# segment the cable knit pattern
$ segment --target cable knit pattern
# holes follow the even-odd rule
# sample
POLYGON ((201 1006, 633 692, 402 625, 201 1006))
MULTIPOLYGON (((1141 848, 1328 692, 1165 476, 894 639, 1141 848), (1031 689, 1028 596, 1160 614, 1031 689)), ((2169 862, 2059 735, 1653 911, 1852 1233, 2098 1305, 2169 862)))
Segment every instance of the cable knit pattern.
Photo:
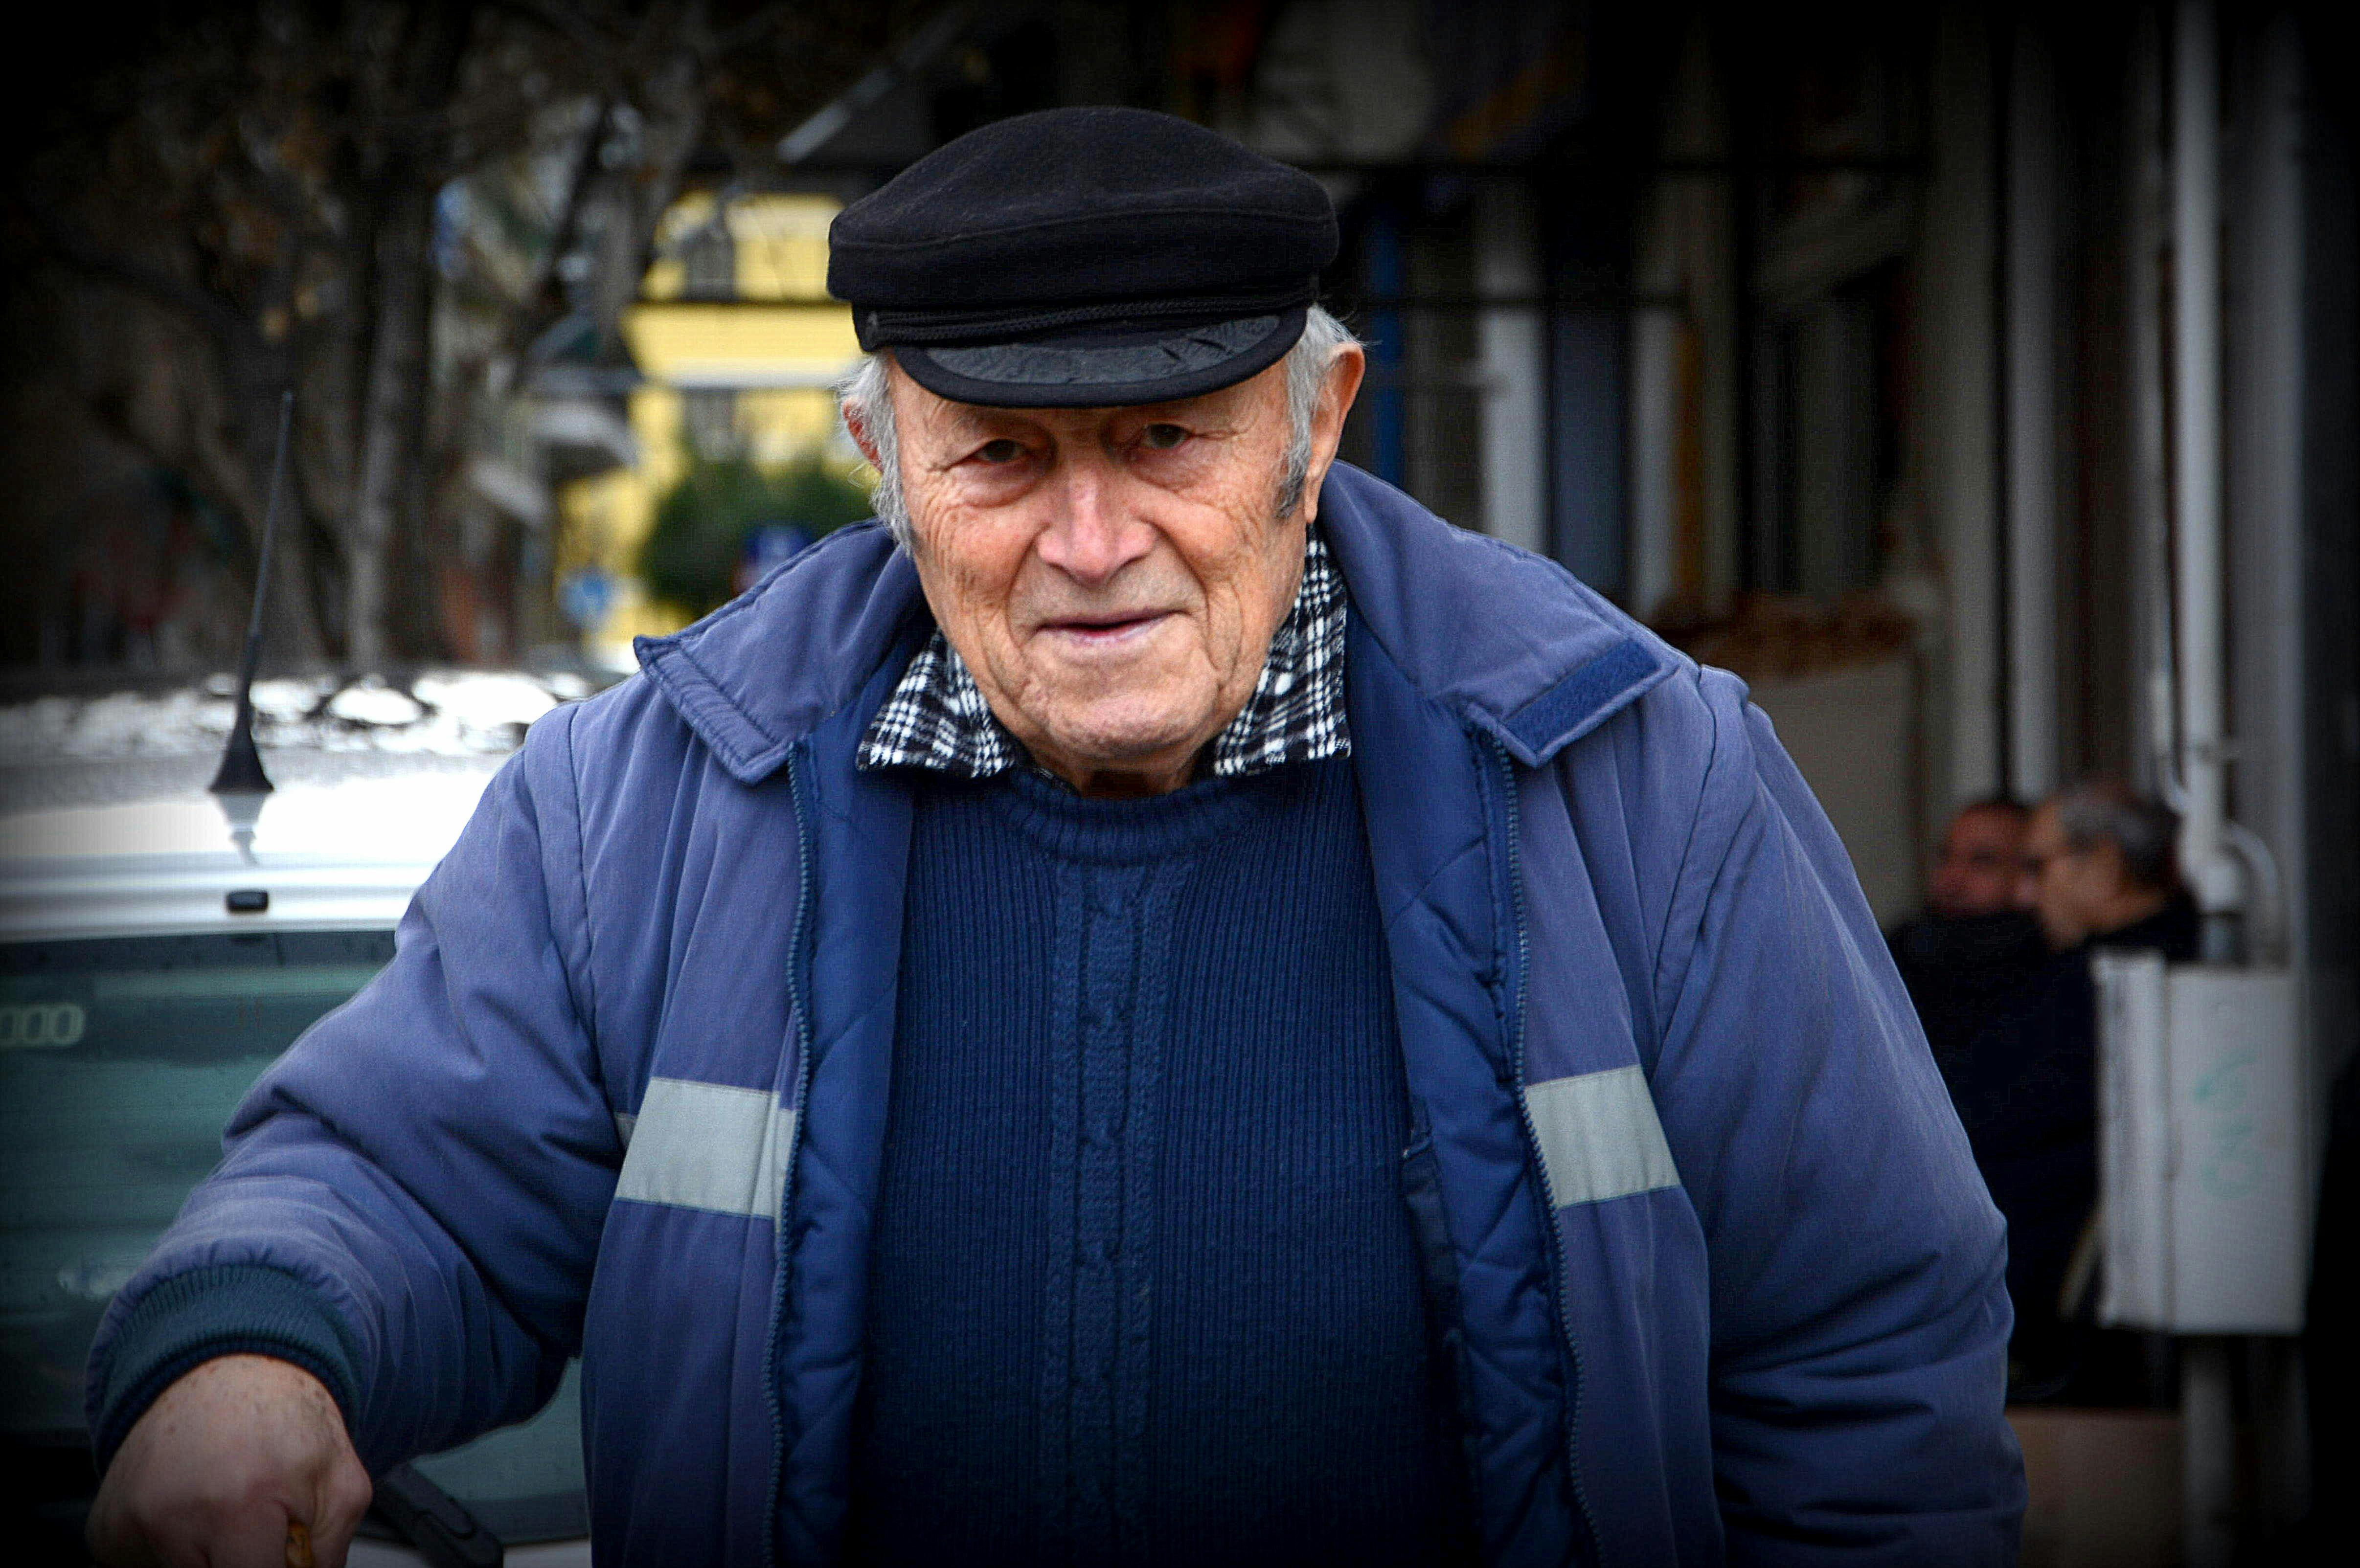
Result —
POLYGON ((1437 1383, 1399 1164, 1410 1127, 1386 960, 1350 765, 1341 759, 1199 783, 1153 800, 1087 800, 1020 770, 984 783, 922 779, 913 833, 888 1147, 872 1253, 868 1362, 857 1429, 849 1560, 858 1563, 1435 1563, 1462 1552, 1469 1519, 1447 1399, 1437 1383))

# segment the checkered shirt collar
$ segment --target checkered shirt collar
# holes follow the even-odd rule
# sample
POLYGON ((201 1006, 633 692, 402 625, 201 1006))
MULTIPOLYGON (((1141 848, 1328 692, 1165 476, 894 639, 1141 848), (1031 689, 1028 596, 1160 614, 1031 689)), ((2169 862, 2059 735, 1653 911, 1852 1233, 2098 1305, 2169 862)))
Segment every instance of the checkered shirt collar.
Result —
MULTIPOLYGON (((1242 709, 1211 743, 1208 771, 1216 777, 1242 777, 1290 764, 1350 755, 1343 676, 1348 599, 1328 550, 1316 529, 1309 531, 1297 597, 1273 637, 1257 684, 1242 709)), ((866 730, 856 757, 859 769, 918 767, 974 779, 989 778, 1031 761, 1021 744, 998 722, 967 666, 938 628, 911 662, 892 694, 866 730)))

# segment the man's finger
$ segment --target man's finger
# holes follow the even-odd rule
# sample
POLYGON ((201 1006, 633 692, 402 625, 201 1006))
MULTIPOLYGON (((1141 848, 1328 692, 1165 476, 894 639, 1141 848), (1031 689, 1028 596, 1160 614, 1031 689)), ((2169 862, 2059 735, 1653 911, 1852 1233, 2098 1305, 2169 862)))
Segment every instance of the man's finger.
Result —
POLYGON ((103 1489, 86 1522, 85 1543, 93 1559, 118 1568, 158 1568, 161 1561, 143 1533, 134 1529, 119 1501, 112 1492, 103 1489))
POLYGON ((291 1513, 283 1506, 267 1505, 241 1509, 235 1518, 219 1519, 208 1533, 207 1547, 201 1559, 211 1568, 289 1568, 291 1513))
POLYGON ((373 1498, 373 1486, 356 1459, 346 1450, 319 1486, 312 1519, 308 1529, 309 1543, 315 1568, 343 1568, 351 1544, 373 1498))

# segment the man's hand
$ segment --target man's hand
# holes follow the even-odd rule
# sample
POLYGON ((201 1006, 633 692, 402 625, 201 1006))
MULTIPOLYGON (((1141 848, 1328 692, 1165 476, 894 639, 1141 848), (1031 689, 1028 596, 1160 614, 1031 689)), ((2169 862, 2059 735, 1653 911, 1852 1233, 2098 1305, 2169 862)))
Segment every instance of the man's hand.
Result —
POLYGON ((335 1400, 318 1379, 290 1363, 261 1356, 235 1355, 204 1362, 166 1388, 131 1430, 104 1478, 89 1519, 87 1543, 99 1561, 121 1568, 210 1564, 212 1568, 290 1568, 290 1523, 306 1526, 313 1562, 321 1568, 339 1568, 373 1494, 371 1485, 350 1443, 335 1400))

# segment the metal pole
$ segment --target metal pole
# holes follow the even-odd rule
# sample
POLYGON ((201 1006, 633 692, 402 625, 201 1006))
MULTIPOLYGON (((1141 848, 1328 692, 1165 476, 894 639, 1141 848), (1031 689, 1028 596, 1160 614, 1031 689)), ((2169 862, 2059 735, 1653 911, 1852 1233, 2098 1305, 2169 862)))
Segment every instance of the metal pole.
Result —
POLYGON ((2134 615, 2136 636, 2134 779, 2158 798, 2179 798, 2169 517, 2169 500, 2162 306, 2162 244, 2169 219, 2168 173, 2163 152, 2165 98, 2162 17, 2151 7, 2139 12, 2134 36, 2129 128, 2131 193, 2128 279, 2132 449, 2134 615))
MULTIPOLYGON (((1406 314, 1397 308, 1371 309, 1367 312, 1371 466, 1378 477, 1397 486, 1407 486, 1406 434, 1406 314)), ((1380 297, 1398 297, 1406 291, 1408 271, 1402 219, 1392 204, 1380 204, 1371 214, 1362 240, 1366 289, 1380 297)))
POLYGON ((2173 233, 2175 283, 2175 440, 2180 770, 2186 795, 2180 846, 2182 873, 2206 919, 2206 958, 2231 957, 2242 893, 2241 868, 2226 849, 2223 696, 2218 75, 2212 6, 2205 0, 2182 0, 2175 39, 2173 104, 2173 233))
POLYGON ((2184 1539, 2182 1558, 2187 1568, 2229 1568, 2235 1556, 2234 1500, 2234 1442, 2232 1365, 2229 1340, 2217 1336, 2194 1336, 2181 1340, 2180 1381, 2184 1539))
POLYGON ((2007 99, 2005 362, 2009 785, 2013 793, 2028 800, 2047 795, 2058 786, 2057 618, 2055 338, 2057 267, 2056 155, 2054 88, 2047 39, 2034 22, 2019 17, 2012 39, 2007 99))
POLYGON ((1479 188, 1476 202, 1476 285, 1482 305, 1478 324, 1479 353, 1484 381, 1480 453, 1485 532, 1523 548, 1546 554, 1552 544, 1546 536, 1547 422, 1551 411, 1543 398, 1546 316, 1540 310, 1503 303, 1507 299, 1533 297, 1542 287, 1537 219, 1529 188, 1523 181, 1497 180, 1479 188))
MULTIPOLYGON (((2223 697, 2218 83, 2214 13, 2207 0, 2181 0, 2173 43, 2174 480, 2180 773, 2184 797, 2180 849, 2182 872, 2205 918, 2205 957, 2218 961, 2232 957, 2241 879, 2225 846, 2223 697)), ((2234 1557, 2234 1439, 2231 1360, 2227 1342, 2206 1336, 2183 1341, 2181 1358, 2185 1561, 2189 1568, 2227 1568, 2234 1557)))

